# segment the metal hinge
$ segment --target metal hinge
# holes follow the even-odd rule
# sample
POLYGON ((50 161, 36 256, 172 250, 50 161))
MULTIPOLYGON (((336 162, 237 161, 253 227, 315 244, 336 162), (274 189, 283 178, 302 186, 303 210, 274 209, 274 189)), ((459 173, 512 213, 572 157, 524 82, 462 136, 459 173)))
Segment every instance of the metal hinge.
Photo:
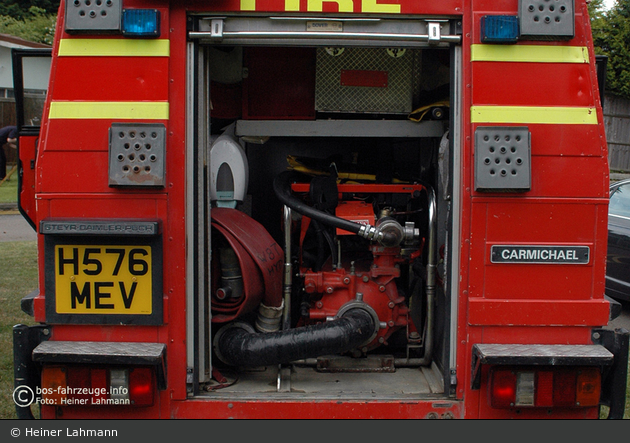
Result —
POLYGON ((449 395, 452 396, 456 394, 457 380, 457 373, 456 369, 452 368, 451 370, 450 368, 450 374, 449 395))
POLYGON ((187 367, 186 378, 186 383, 188 384, 192 384, 194 380, 194 372, 193 368, 189 367, 187 367))
POLYGON ((428 22, 428 39, 429 43, 439 43, 441 39, 441 24, 438 22, 428 22))
POLYGON ((433 20, 426 20, 427 26, 427 35, 429 44, 437 44, 444 40, 445 41, 449 39, 442 37, 448 37, 442 34, 442 30, 441 28, 444 23, 449 23, 449 20, 438 20, 433 19, 433 20))
POLYGON ((211 22, 211 38, 214 39, 222 39, 223 37, 223 33, 224 23, 223 19, 212 19, 211 22))

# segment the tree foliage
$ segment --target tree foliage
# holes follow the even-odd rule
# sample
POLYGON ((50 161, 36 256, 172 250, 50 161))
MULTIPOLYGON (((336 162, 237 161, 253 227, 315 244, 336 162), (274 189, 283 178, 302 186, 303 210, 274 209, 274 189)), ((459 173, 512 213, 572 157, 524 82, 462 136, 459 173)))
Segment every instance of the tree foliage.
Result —
POLYGON ((604 1, 602 0, 591 0, 588 4, 588 9, 591 20, 601 18, 603 11, 604 5, 604 1))
POLYGON ((32 16, 31 8, 35 6, 39 10, 43 10, 44 14, 57 14, 60 3, 60 0, 2 0, 0 7, 0 15, 10 17, 19 20, 24 20, 32 16))
POLYGON ((51 14, 36 6, 31 6, 24 18, 20 19, 10 16, 0 15, 0 33, 12 35, 22 38, 29 41, 48 44, 52 44, 55 28, 56 18, 56 14, 51 14))
POLYGON ((630 0, 617 0, 615 4, 610 10, 591 16, 591 24, 596 54, 608 56, 606 83, 606 92, 630 99, 630 0))

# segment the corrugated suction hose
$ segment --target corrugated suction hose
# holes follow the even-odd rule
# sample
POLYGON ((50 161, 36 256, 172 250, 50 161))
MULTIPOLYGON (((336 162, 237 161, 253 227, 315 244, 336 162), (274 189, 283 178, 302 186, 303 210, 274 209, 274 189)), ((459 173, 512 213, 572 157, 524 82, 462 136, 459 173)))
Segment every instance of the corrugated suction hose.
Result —
POLYGON ((268 333, 257 333, 234 324, 222 329, 217 336, 215 343, 215 349, 219 358, 227 364, 238 366, 253 367, 280 364, 307 358, 315 358, 320 356, 340 354, 357 348, 365 344, 373 336, 376 326, 373 317, 368 311, 360 308, 355 308, 346 312, 342 317, 323 323, 268 333))

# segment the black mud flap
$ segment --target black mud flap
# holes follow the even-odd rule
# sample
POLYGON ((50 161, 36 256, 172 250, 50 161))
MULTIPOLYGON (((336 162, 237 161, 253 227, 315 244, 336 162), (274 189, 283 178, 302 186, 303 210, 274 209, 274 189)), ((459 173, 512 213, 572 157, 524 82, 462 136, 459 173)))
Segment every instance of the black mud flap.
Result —
POLYGON ((30 406, 34 403, 36 397, 37 387, 39 386, 41 374, 41 366, 32 360, 32 351, 42 342, 47 341, 50 336, 50 327, 46 325, 26 326, 28 325, 18 324, 13 327, 14 386, 13 399, 15 403, 17 417, 20 419, 35 419, 30 406))
POLYGON ((623 419, 625 411, 629 356, 629 342, 630 332, 622 328, 612 329, 595 329, 592 333, 592 339, 595 344, 600 344, 614 354, 614 362, 604 373, 602 384, 602 392, 600 404, 609 407, 608 419, 623 419))

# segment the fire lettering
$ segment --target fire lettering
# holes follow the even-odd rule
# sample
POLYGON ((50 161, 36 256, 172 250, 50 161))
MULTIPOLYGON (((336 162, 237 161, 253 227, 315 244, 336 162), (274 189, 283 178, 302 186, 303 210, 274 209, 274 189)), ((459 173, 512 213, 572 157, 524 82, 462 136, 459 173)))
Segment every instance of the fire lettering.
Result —
POLYGON ((401 4, 382 4, 378 3, 378 0, 362 0, 362 12, 367 13, 401 13, 401 4))
MULTIPOLYGON (((343 13, 350 13, 354 12, 354 5, 356 1, 360 3, 360 12, 365 13, 401 13, 401 5, 392 3, 380 3, 381 0, 307 0, 305 12, 323 12, 324 8, 324 3, 332 3, 337 4, 338 12, 343 13)), ((300 12, 300 0, 284 0, 284 10, 288 12, 300 12)), ((240 7, 241 11, 257 11, 257 0, 240 0, 240 7)))
POLYGON ((323 12, 323 3, 337 3, 338 7, 338 12, 353 12, 354 8, 353 0, 308 0, 307 7, 307 11, 312 12, 323 12))

